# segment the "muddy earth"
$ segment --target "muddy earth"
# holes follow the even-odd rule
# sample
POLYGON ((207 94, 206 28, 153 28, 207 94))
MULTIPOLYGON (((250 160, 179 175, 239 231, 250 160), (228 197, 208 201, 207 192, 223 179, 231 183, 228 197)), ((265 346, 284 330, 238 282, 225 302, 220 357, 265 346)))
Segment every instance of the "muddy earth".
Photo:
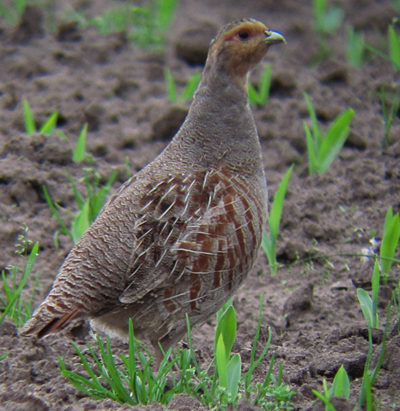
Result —
MULTIPOLYGON (((352 410, 357 404, 368 347, 368 331, 356 294, 358 286, 370 291, 373 262, 358 255, 376 251, 382 234, 387 209, 391 206, 396 214, 400 211, 400 124, 398 112, 393 122, 387 147, 382 147, 385 131, 380 93, 385 88, 388 108, 399 89, 399 74, 388 61, 368 51, 364 65, 355 69, 346 60, 346 24, 363 33, 368 44, 387 54, 387 26, 397 14, 390 1, 351 0, 338 3, 345 12, 344 23, 327 39, 327 53, 321 57, 319 36, 314 32, 311 2, 304 0, 262 0, 209 1, 181 0, 163 52, 145 51, 127 41, 124 34, 101 35, 93 28, 62 24, 63 11, 69 2, 56 2, 53 14, 34 10, 17 27, 0 20, 0 258, 0 267, 9 276, 8 265, 23 267, 26 262, 15 252, 22 226, 28 226, 28 239, 40 244, 37 260, 24 295, 29 296, 33 289, 35 274, 39 275, 33 302, 33 309, 45 298, 60 266, 74 243, 65 235, 59 235, 59 248, 55 248, 54 233, 60 227, 47 205, 42 188, 45 184, 52 199, 74 214, 78 209, 66 171, 78 182, 84 175, 84 168, 92 168, 101 175, 101 183, 105 183, 113 171, 118 171, 112 187, 113 193, 130 173, 140 170, 163 150, 183 121, 190 103, 172 104, 166 96, 163 68, 169 67, 176 79, 179 93, 193 73, 201 72, 210 39, 222 24, 244 17, 255 17, 286 36, 287 44, 271 48, 266 59, 273 67, 270 101, 266 106, 254 108, 271 201, 284 174, 292 163, 295 167, 288 188, 278 242, 279 271, 271 277, 265 255, 261 250, 256 265, 234 299, 238 320, 238 333, 234 351, 240 353, 246 371, 257 321, 260 295, 264 301, 260 352, 267 339, 267 326, 273 333, 272 345, 255 376, 260 380, 266 373, 272 354, 276 355, 275 376, 281 361, 284 380, 296 394, 291 398, 296 410, 323 410, 311 390, 321 390, 324 377, 329 383, 342 363, 351 379, 351 400, 337 402, 337 410, 352 410), (309 119, 303 91, 311 96, 322 128, 326 129, 339 114, 351 106, 355 111, 349 137, 338 157, 324 175, 309 175, 303 121, 309 119), (58 133, 26 135, 22 105, 24 97, 30 102, 38 128, 54 110, 60 112, 56 131, 63 131, 69 140, 61 139, 58 133), (84 123, 88 123, 87 150, 90 156, 84 163, 75 163, 71 154, 84 123), (376 247, 369 241, 374 237, 379 241, 376 247)), ((80 393, 61 375, 57 356, 61 355, 71 368, 79 361, 72 346, 73 340, 83 349, 93 338, 84 324, 76 324, 43 340, 19 337, 17 327, 7 319, 0 329, 0 355, 8 354, 0 363, 0 410, 127 410, 132 408, 109 400, 97 401, 80 393)), ((397 283, 398 266, 394 265, 388 285, 381 288, 379 304, 380 330, 374 330, 373 366, 382 347, 382 336, 386 322, 388 332, 385 359, 373 390, 376 410, 400 410, 400 337, 397 324, 398 310, 387 322, 386 309, 397 283)), ((194 345, 199 364, 207 365, 212 357, 215 319, 194 331, 194 345)), ((168 407, 155 404, 133 408, 151 410, 174 409, 182 410, 205 409, 193 397, 177 396, 168 407)), ((111 0, 71 1, 72 8, 93 16, 115 5, 111 0)), ((113 348, 127 353, 127 346, 113 339, 113 348)), ((251 81, 256 83, 262 72, 260 68, 251 74, 251 81)), ((67 213, 61 213, 70 225, 71 219, 67 213)), ((79 181, 78 188, 84 193, 84 185, 79 181)))

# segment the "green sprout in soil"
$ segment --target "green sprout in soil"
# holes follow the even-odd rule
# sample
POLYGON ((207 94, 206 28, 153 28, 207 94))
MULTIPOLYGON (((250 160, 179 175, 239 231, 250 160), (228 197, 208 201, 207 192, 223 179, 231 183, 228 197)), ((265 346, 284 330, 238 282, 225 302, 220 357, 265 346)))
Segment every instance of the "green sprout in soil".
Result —
MULTIPOLYGON (((388 26, 388 55, 379 50, 369 45, 366 46, 368 49, 377 55, 391 62, 394 69, 400 72, 400 35, 397 34, 394 27, 394 24, 388 26)), ((394 23, 398 21, 395 19, 394 23)))
POLYGON ((253 85, 249 83, 248 90, 250 104, 254 106, 258 106, 262 107, 266 105, 268 101, 271 83, 272 67, 270 64, 267 64, 262 75, 261 80, 258 85, 257 90, 253 85))
POLYGON ((391 206, 388 210, 385 218, 384 229, 380 251, 381 263, 381 267, 383 279, 384 284, 386 284, 391 270, 396 251, 397 250, 400 236, 400 219, 399 214, 392 215, 394 214, 391 206))
POLYGON ((363 33, 358 33, 351 27, 347 26, 346 29, 347 36, 346 51, 346 58, 348 63, 357 68, 361 67, 364 61, 365 53, 366 49, 366 45, 363 33))
POLYGON ((390 144, 389 140, 391 129, 393 122, 397 117, 398 113, 400 109, 400 88, 397 89, 396 93, 390 96, 386 94, 385 88, 382 84, 380 94, 383 119, 384 126, 385 128, 385 132, 382 145, 384 149, 388 149, 390 144))
POLYGON ((306 121, 304 121, 304 126, 306 137, 309 162, 309 170, 310 174, 317 173, 324 174, 335 159, 343 146, 348 136, 350 124, 354 115, 354 109, 349 109, 338 117, 335 120, 326 133, 323 133, 318 124, 316 113, 308 94, 304 93, 305 98, 311 119, 311 131, 306 121))
MULTIPOLYGON (((75 146, 73 150, 73 160, 76 164, 84 161, 87 163, 93 164, 94 160, 91 154, 86 151, 86 143, 87 137, 88 125, 89 124, 85 123, 82 128, 79 135, 75 146)), ((57 133, 61 139, 65 140, 69 140, 65 133, 61 129, 57 133)))
POLYGON ((73 191, 75 199, 79 209, 78 213, 74 215, 69 213, 73 218, 71 230, 70 230, 58 211, 63 208, 53 202, 47 190, 46 186, 43 186, 44 195, 53 215, 59 223, 61 228, 57 230, 54 237, 57 248, 58 246, 58 238, 59 234, 64 234, 70 237, 76 243, 96 218, 105 203, 107 196, 116 177, 117 172, 114 170, 105 185, 100 188, 100 182, 101 176, 92 167, 84 169, 85 174, 83 178, 86 188, 86 198, 78 191, 77 186, 72 176, 68 175, 73 191))
POLYGON ((319 50, 313 61, 317 63, 321 62, 330 52, 328 45, 328 36, 337 32, 342 23, 344 16, 344 11, 340 7, 329 5, 327 0, 313 0, 312 3, 313 7, 314 27, 319 39, 319 50))
POLYGON ((377 310, 378 298, 380 282, 380 274, 379 263, 377 259, 375 262, 372 278, 372 299, 369 295, 368 292, 361 288, 357 289, 357 294, 364 317, 367 323, 368 327, 373 328, 379 328, 379 320, 377 310))
MULTIPOLYGON (((29 103, 27 99, 23 99, 22 103, 23 107, 25 125, 26 133, 29 135, 35 134, 33 133, 38 132, 45 134, 52 134, 55 129, 57 123, 58 117, 58 112, 56 111, 52 113, 44 123, 38 131, 37 129, 35 120, 29 103)), ((77 163, 87 160, 91 161, 90 155, 86 151, 86 141, 88 126, 87 122, 82 128, 81 132, 80 132, 76 146, 73 151, 73 160, 77 163)), ((59 130, 58 134, 62 139, 69 140, 63 131, 59 130)))
POLYGON ((23 99, 22 101, 24 116, 26 133, 29 135, 35 134, 33 133, 38 132, 45 134, 51 134, 54 130, 56 126, 58 117, 58 112, 56 111, 52 113, 49 117, 44 123, 38 131, 36 125, 32 111, 29 103, 27 99, 23 99))
POLYGON ((12 25, 16 25, 19 21, 24 11, 27 4, 27 0, 3 0, 0 4, 0 17, 4 19, 4 20, 12 25))
POLYGON ((166 87, 167 95, 170 102, 175 103, 179 102, 184 103, 189 100, 192 99, 195 92, 200 81, 201 75, 199 72, 193 74, 193 75, 187 82, 180 96, 177 95, 177 91, 176 82, 169 68, 164 68, 164 76, 166 87))
POLYGON ((83 161, 87 157, 86 148, 86 141, 88 126, 87 122, 83 127, 78 137, 77 143, 75 148, 73 152, 73 158, 74 162, 78 163, 83 161))
POLYGON ((388 40, 389 56, 391 61, 393 65, 396 70, 400 71, 400 37, 396 32, 393 25, 389 25, 388 30, 388 40))
POLYGON ((27 239, 28 228, 24 225, 22 234, 17 237, 19 242, 16 246, 16 253, 20 255, 24 262, 24 267, 20 268, 15 266, 11 266, 7 267, 7 273, 4 269, 1 274, 2 280, 2 290, 0 294, 0 311, 2 311, 0 318, 0 327, 7 315, 14 323, 17 327, 21 327, 31 317, 33 298, 35 293, 38 280, 38 274, 36 275, 31 293, 28 299, 22 297, 22 292, 32 272, 33 267, 35 263, 40 243, 36 242, 29 253, 27 252, 33 243, 27 239))
POLYGON ((315 390, 311 390, 325 405, 325 409, 331 411, 337 411, 335 407, 331 404, 331 398, 332 396, 340 398, 344 398, 348 400, 350 397, 350 380, 348 375, 343 365, 341 365, 337 372, 335 376, 331 387, 329 389, 325 377, 323 380, 323 388, 324 390, 322 394, 315 390))
POLYGON ((336 32, 342 23, 344 16, 344 11, 337 6, 330 6, 327 0, 312 0, 313 8, 314 24, 316 32, 321 35, 328 34, 336 32))
POLYGON ((268 231, 263 233, 262 243, 261 246, 267 257, 270 269, 271 275, 276 275, 278 267, 278 264, 276 260, 276 247, 279 230, 280 222, 282 214, 284 201, 289 180, 294 166, 291 166, 285 175, 277 191, 268 216, 268 231))
POLYGON ((130 41, 145 49, 150 47, 163 48, 168 29, 173 20, 179 0, 153 0, 149 7, 138 7, 131 4, 121 4, 105 11, 101 14, 92 18, 88 18, 83 14, 72 9, 67 9, 64 18, 69 21, 77 21, 82 27, 91 26, 96 27, 101 34, 120 33, 124 32, 130 41))
POLYGON ((362 386, 358 403, 362 406, 366 405, 367 409, 372 411, 372 387, 375 382, 383 362, 386 346, 386 340, 388 333, 389 321, 391 310, 390 302, 387 307, 387 314, 386 323, 383 335, 380 352, 376 360, 372 369, 371 368, 373 353, 373 345, 372 328, 379 328, 379 319, 377 311, 380 285, 382 276, 385 280, 384 270, 391 268, 393 258, 398 242, 398 216, 397 214, 394 218, 391 208, 387 212, 385 221, 384 232, 385 243, 393 242, 394 246, 391 243, 389 250, 382 242, 381 249, 381 265, 378 259, 375 262, 372 277, 372 298, 365 289, 357 288, 357 295, 368 329, 368 340, 369 346, 363 376, 362 386), (382 252, 382 246, 384 246, 383 255, 382 252))
POLYGON ((123 354, 118 358, 112 354, 109 336, 105 345, 98 335, 95 349, 88 343, 88 355, 84 355, 78 344, 73 344, 81 362, 80 373, 69 370, 63 359, 59 357, 62 374, 79 390, 90 396, 98 399, 111 398, 118 402, 132 405, 149 403, 155 401, 167 405, 175 394, 184 393, 197 397, 205 406, 209 406, 216 410, 223 410, 236 406, 241 399, 245 398, 265 410, 292 410, 294 405, 289 401, 294 393, 282 381, 282 366, 276 379, 272 373, 274 356, 271 361, 266 377, 262 383, 252 384, 253 373, 267 353, 272 337, 270 328, 268 341, 259 358, 254 359, 261 328, 262 299, 261 298, 259 319, 250 359, 249 370, 242 375, 240 354, 230 355, 236 335, 236 314, 230 300, 217 314, 217 325, 214 346, 214 358, 205 370, 201 370, 194 355, 190 325, 187 318, 189 349, 178 349, 173 354, 171 349, 166 353, 157 372, 152 370, 151 365, 153 358, 135 338, 131 320, 129 326, 129 353, 128 357, 123 354), (179 377, 175 376, 174 367, 178 369, 179 377), (82 370, 87 376, 83 377, 82 370))

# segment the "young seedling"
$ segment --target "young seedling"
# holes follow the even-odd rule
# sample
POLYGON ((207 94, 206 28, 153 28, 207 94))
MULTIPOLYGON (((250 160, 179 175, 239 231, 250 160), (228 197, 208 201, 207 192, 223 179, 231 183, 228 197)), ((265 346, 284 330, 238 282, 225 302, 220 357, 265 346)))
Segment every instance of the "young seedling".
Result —
POLYGON ((366 47, 365 41, 363 33, 358 33, 351 27, 347 26, 346 29, 347 36, 346 53, 347 62, 353 66, 358 68, 361 67, 364 61, 364 58, 366 47))
POLYGON ((146 350, 134 337, 132 321, 129 320, 129 356, 122 355, 117 360, 112 353, 109 336, 105 345, 98 335, 96 341, 99 354, 96 353, 90 344, 86 345, 90 356, 88 362, 87 357, 79 348, 77 344, 73 343, 74 347, 83 367, 87 374, 87 378, 78 373, 69 370, 60 355, 59 359, 62 375, 70 381, 78 390, 96 399, 110 398, 120 403, 126 403, 131 405, 146 404, 153 402, 158 402, 162 404, 168 404, 175 393, 182 393, 182 388, 173 376, 171 370, 176 361, 168 362, 171 351, 167 352, 164 359, 161 363, 158 372, 153 372, 150 366, 152 359, 146 350), (176 386, 171 390, 166 389, 169 373, 176 386), (117 362, 122 365, 117 367, 117 362))
POLYGON ((33 114, 31 108, 27 99, 23 99, 22 101, 25 123, 25 127, 27 135, 31 135, 38 131, 38 132, 46 134, 51 134, 54 130, 56 126, 58 117, 58 112, 56 111, 52 113, 39 130, 36 129, 36 125, 33 114))
POLYGON ((218 325, 215 337, 215 354, 219 388, 227 394, 227 403, 235 403, 237 399, 241 374, 241 358, 239 354, 236 354, 230 359, 231 351, 236 335, 236 315, 232 304, 222 315, 218 325))
MULTIPOLYGON (((87 137, 88 125, 89 124, 85 123, 82 128, 78 137, 77 142, 73 150, 73 160, 75 163, 79 163, 83 161, 93 164, 94 162, 93 156, 86 151, 86 143, 87 137)), ((60 129, 57 133, 61 139, 69 141, 67 135, 60 129)))
POLYGON ((79 135, 77 143, 75 148, 73 152, 73 158, 74 162, 78 163, 83 161, 87 157, 86 148, 86 139, 87 135, 88 125, 87 122, 83 127, 79 135))
POLYGON ((381 57, 391 62, 395 70, 400 71, 400 36, 396 32, 393 25, 388 25, 388 55, 373 47, 369 45, 365 45, 369 50, 381 57))
POLYGON ((384 228, 384 232, 381 245, 380 251, 382 274, 384 283, 386 284, 388 277, 390 273, 393 262, 398 245, 400 236, 400 219, 399 214, 393 215, 392 207, 390 207, 387 212, 385 219, 384 228))
POLYGON ((268 218, 268 232, 264 232, 261 245, 267 257, 270 269, 271 275, 276 275, 278 267, 276 259, 276 246, 283 206, 287 187, 294 166, 291 166, 284 176, 275 196, 268 218))
POLYGON ((397 91, 392 97, 392 101, 388 110, 387 103, 389 99, 386 94, 385 88, 382 84, 381 91, 381 103, 383 118, 384 128, 385 126, 385 132, 382 145, 384 149, 389 149, 389 138, 392 125, 393 121, 395 120, 400 109, 400 87, 397 91))
POLYGON ((327 0, 313 0, 313 7, 314 23, 315 29, 320 35, 324 35, 329 34, 335 32, 339 28, 342 23, 344 16, 344 12, 341 8, 333 6, 328 6, 327 0))
MULTIPOLYGON (((22 298, 21 294, 32 272, 33 267, 35 263, 40 243, 36 242, 33 246, 28 259, 23 269, 13 266, 8 267, 9 275, 3 270, 1 275, 3 288, 0 297, 0 311, 2 311, 0 318, 0 326, 7 315, 12 319, 16 326, 20 327, 30 318, 32 305, 38 279, 37 273, 29 300, 22 298)), ((16 252, 24 258, 27 252, 27 248, 30 244, 30 240, 26 240, 26 236, 28 229, 24 227, 24 233, 17 238, 21 243, 16 245, 17 249, 16 252)))
POLYGON ((8 1, 4 0, 0 4, 0 16, 6 21, 12 25, 16 25, 20 19, 23 13, 27 3, 26 0, 12 0, 8 1))
POLYGON ((307 124, 304 120, 304 128, 306 136, 309 164, 309 170, 310 174, 316 173, 324 174, 337 156, 344 144, 349 133, 350 124, 354 115, 354 109, 349 109, 338 117, 330 127, 325 135, 319 127, 314 107, 308 94, 304 93, 305 98, 311 119, 312 125, 312 132, 307 124))
POLYGON ((392 63, 395 69, 400 71, 400 37, 396 32, 393 26, 394 25, 389 25, 388 30, 388 40, 389 56, 392 63))
POLYGON ((249 83, 248 91, 250 104, 254 106, 260 106, 262 107, 266 105, 268 101, 271 82, 272 67, 269 63, 265 67, 261 80, 258 86, 258 90, 251 84, 249 83))
POLYGON ((108 337, 105 345, 98 335, 96 343, 99 354, 88 344, 88 355, 84 354, 75 343, 74 347, 81 361, 81 366, 87 377, 69 369, 63 359, 59 357, 62 374, 79 390, 97 399, 110 398, 118 402, 133 405, 154 402, 168 404, 175 394, 184 393, 195 396, 205 405, 215 409, 224 410, 231 404, 235 407, 242 398, 247 398, 264 410, 278 409, 283 411, 294 409, 290 399, 294 393, 282 381, 282 367, 280 367, 278 380, 272 374, 273 358, 264 382, 257 384, 256 388, 251 387, 251 378, 254 371, 266 354, 273 334, 269 328, 269 339, 260 357, 255 361, 255 352, 261 329, 262 296, 261 298, 259 322, 253 344, 249 369, 241 378, 241 359, 239 354, 231 355, 231 350, 235 339, 236 329, 236 316, 231 300, 219 311, 215 343, 215 358, 205 370, 201 371, 194 354, 190 325, 187 316, 189 349, 178 350, 174 354, 170 350, 166 353, 157 373, 151 370, 152 358, 146 350, 134 337, 132 322, 129 323, 129 356, 121 355, 119 359, 113 355, 108 337), (174 366, 178 368, 179 378, 172 371, 174 366), (216 365, 216 370, 212 371, 212 365, 216 365))
POLYGON ((150 47, 161 48, 164 46, 165 38, 169 27, 173 20, 179 0, 153 0, 148 7, 139 7, 128 4, 123 4, 104 11, 101 15, 96 16, 92 18, 88 18, 83 14, 72 9, 69 9, 65 19, 69 21, 77 21, 81 26, 85 27, 91 25, 95 26, 101 34, 108 34, 112 33, 125 32, 129 40, 145 49, 150 47))
POLYGON ((380 282, 380 274, 379 263, 377 259, 375 262, 372 279, 372 299, 369 295, 364 289, 360 288, 357 289, 357 294, 364 317, 367 323, 368 327, 373 328, 379 328, 379 320, 377 310, 378 298, 380 282))
POLYGON ((178 103, 176 102, 184 103, 189 100, 193 98, 194 93, 196 90, 199 83, 201 77, 201 73, 194 73, 192 77, 188 80, 184 89, 178 98, 177 91, 176 82, 169 68, 164 68, 164 76, 166 87, 167 95, 169 100, 173 103, 178 103))
POLYGON ((53 215, 62 227, 55 232, 55 239, 56 247, 58 247, 58 236, 60 233, 68 236, 76 243, 96 218, 104 204, 108 193, 117 174, 115 170, 112 173, 105 186, 100 187, 100 175, 90 168, 84 169, 85 173, 83 180, 86 186, 86 200, 79 192, 75 182, 72 177, 68 175, 74 194, 76 202, 80 211, 76 215, 72 215, 73 220, 71 229, 68 229, 66 224, 58 211, 61 207, 55 204, 51 199, 46 187, 43 186, 44 195, 53 215))
POLYGON ((328 55, 332 52, 331 51, 328 46, 328 39, 329 35, 337 31, 342 23, 344 15, 344 13, 342 9, 338 7, 328 5, 328 0, 313 0, 312 5, 313 5, 314 27, 319 39, 319 49, 313 59, 313 63, 318 64, 328 55))
POLYGON ((363 380, 358 405, 363 406, 366 402, 367 406, 367 409, 372 411, 372 393, 371 389, 378 375, 380 369, 383 363, 386 347, 386 338, 388 333, 389 321, 391 309, 391 305, 388 303, 387 311, 387 315, 385 328, 381 345, 381 349, 374 367, 371 371, 370 369, 373 353, 373 347, 372 328, 379 328, 379 320, 377 310, 378 299, 380 283, 380 266, 378 260, 376 260, 374 266, 372 278, 372 299, 364 289, 357 289, 357 294, 361 307, 362 311, 368 327, 368 337, 369 347, 366 361, 364 369, 363 380))
POLYGON ((316 390, 312 390, 313 394, 318 398, 325 404, 325 410, 333 411, 337 411, 333 405, 331 401, 332 396, 349 399, 350 395, 350 380, 346 371, 343 365, 342 365, 337 372, 334 378, 332 386, 329 389, 325 379, 323 379, 323 386, 324 392, 320 393, 316 390))
POLYGON ((133 42, 144 48, 152 46, 161 50, 164 46, 168 29, 173 21, 179 1, 180 0, 153 0, 150 4, 149 8, 143 8, 135 7, 136 15, 137 17, 135 23, 136 28, 128 34, 128 38, 133 42))
POLYGON ((330 391, 333 396, 342 398, 349 399, 350 395, 350 380, 348 375, 343 365, 342 365, 337 372, 334 378, 332 386, 330 391))

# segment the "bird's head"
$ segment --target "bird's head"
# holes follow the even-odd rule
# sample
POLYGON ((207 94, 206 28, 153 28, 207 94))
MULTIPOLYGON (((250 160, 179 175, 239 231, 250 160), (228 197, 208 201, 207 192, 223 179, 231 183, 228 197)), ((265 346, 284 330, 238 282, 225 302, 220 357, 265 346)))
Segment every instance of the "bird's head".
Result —
POLYGON ((263 58, 272 44, 286 42, 284 38, 280 33, 268 30, 264 24, 254 19, 243 19, 224 26, 218 33, 211 43, 207 63, 207 65, 212 65, 218 69, 225 71, 233 77, 240 78, 244 78, 250 70, 256 66, 263 58))

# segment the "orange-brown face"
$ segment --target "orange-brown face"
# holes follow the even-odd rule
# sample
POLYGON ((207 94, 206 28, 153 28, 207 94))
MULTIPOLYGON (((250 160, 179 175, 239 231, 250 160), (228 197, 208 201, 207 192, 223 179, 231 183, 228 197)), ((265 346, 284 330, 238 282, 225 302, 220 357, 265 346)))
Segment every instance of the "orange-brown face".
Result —
POLYGON ((229 74, 242 77, 257 64, 263 59, 271 44, 277 43, 285 41, 283 37, 277 33, 269 31, 265 25, 256 20, 251 19, 241 20, 241 21, 229 24, 221 29, 217 36, 211 44, 211 48, 209 58, 213 59, 217 59, 219 66, 224 67, 229 74))

